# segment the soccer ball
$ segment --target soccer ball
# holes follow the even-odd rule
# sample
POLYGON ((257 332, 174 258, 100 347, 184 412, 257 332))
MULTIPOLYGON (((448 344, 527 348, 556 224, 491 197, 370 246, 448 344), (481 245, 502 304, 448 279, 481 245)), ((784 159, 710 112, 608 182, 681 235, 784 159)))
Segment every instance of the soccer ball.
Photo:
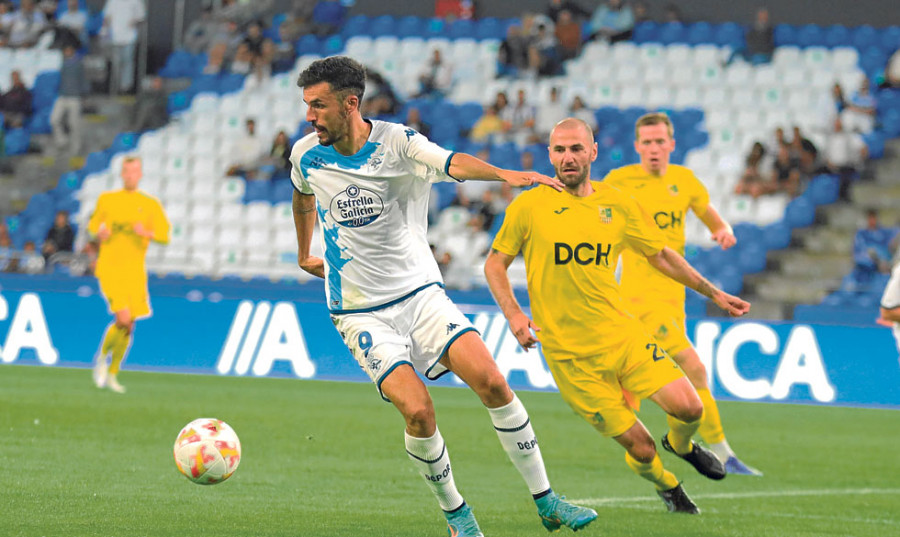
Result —
POLYGON ((179 432, 174 445, 174 459, 179 470, 186 478, 195 483, 205 485, 217 484, 229 478, 238 467, 241 455, 241 445, 238 437, 232 428, 223 421, 212 418, 200 418, 190 422, 179 432))

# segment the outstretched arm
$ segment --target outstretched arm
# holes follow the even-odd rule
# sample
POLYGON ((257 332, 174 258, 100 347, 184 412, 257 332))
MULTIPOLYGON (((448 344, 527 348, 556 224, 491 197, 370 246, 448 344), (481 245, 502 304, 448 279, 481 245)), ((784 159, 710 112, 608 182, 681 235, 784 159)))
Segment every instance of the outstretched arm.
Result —
POLYGON ((541 331, 524 312, 515 297, 508 275, 507 269, 515 257, 492 249, 485 263, 484 271, 489 288, 494 298, 507 320, 510 328, 520 344, 526 351, 540 342, 533 332, 541 331))
POLYGON ((293 193, 292 208, 298 243, 298 265, 305 271, 317 277, 324 278, 324 259, 310 255, 310 247, 316 218, 315 205, 316 201, 315 196, 302 194, 295 190, 293 193))
POLYGON ((712 205, 708 205, 706 210, 702 216, 699 216, 700 219, 712 234, 712 238, 720 245, 724 251, 736 244, 736 239, 734 235, 732 227, 726 222, 712 205))
POLYGON ((664 248, 655 254, 647 256, 648 262, 661 272, 669 277, 711 299, 721 308, 736 318, 749 312, 750 304, 737 297, 725 293, 713 285, 698 272, 679 254, 668 247, 664 248))
POLYGON ((545 184, 559 191, 563 190, 563 184, 556 178, 549 177, 536 172, 523 172, 498 168, 469 154, 461 153, 456 153, 452 157, 448 172, 451 177, 460 180, 471 180, 504 181, 515 187, 530 186, 534 184, 545 184))

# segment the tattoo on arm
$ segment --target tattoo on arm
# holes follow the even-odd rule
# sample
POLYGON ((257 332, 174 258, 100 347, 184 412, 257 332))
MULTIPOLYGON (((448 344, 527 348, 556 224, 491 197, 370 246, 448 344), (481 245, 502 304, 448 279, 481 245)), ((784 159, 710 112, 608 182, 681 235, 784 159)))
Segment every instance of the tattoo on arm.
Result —
POLYGON ((714 292, 715 288, 710 282, 701 276, 696 289, 697 292, 709 298, 711 298, 714 292))

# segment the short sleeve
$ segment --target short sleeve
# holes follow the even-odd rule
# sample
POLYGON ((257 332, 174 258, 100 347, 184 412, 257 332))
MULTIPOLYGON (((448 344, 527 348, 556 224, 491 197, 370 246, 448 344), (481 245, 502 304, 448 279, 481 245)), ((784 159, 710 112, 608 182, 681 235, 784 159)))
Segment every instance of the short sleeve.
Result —
POLYGON ((402 132, 397 135, 396 140, 399 152, 407 159, 424 167, 426 169, 417 169, 417 175, 425 176, 431 183, 454 180, 449 174, 449 170, 451 159, 454 153, 432 142, 428 138, 409 127, 398 125, 402 132))
POLYGON ((886 286, 881 299, 881 307, 885 309, 891 309, 900 308, 900 263, 893 268, 891 277, 886 286))
POLYGON ((168 219, 161 204, 158 200, 154 200, 154 213, 152 226, 152 230, 154 235, 153 240, 163 244, 168 244, 170 239, 169 234, 170 228, 170 224, 168 219))
POLYGON ((88 223, 88 230, 91 235, 95 235, 99 232, 100 226, 106 221, 106 195, 101 194, 98 198, 93 212, 88 223))
POLYGON ((696 176, 693 172, 689 171, 687 180, 690 185, 690 208, 698 217, 705 214, 710 203, 709 192, 705 186, 696 176))
POLYGON ((521 250, 524 243, 529 239, 531 231, 531 218, 529 218, 523 196, 519 196, 507 207, 503 223, 494 240, 492 248, 502 253, 512 256, 516 256, 521 250))
POLYGON ((313 195, 314 193, 302 172, 300 164, 302 153, 295 146, 292 150, 289 160, 291 164, 291 172, 290 176, 293 187, 301 194, 308 195, 313 195))
POLYGON ((623 195, 623 200, 620 205, 625 214, 626 222, 625 235, 629 247, 636 252, 646 256, 655 254, 665 247, 665 238, 648 213, 632 196, 623 195))

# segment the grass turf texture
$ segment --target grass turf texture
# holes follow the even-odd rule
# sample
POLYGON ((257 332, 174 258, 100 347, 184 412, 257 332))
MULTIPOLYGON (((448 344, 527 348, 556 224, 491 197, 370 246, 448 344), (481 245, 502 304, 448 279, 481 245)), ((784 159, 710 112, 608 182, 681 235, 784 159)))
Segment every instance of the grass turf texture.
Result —
MULTIPOLYGON (((0 536, 129 536, 180 537, 193 534, 228 536, 368 536, 417 537, 446 535, 443 517, 421 477, 416 474, 403 449, 402 420, 392 406, 381 402, 372 386, 366 384, 125 372, 121 377, 129 392, 123 396, 92 387, 89 370, 0 366, 0 536), (192 484, 180 475, 173 462, 172 445, 180 427, 197 417, 218 417, 233 426, 241 438, 244 456, 236 474, 223 484, 205 487, 192 484)), ((698 517, 668 514, 650 485, 627 470, 622 449, 575 416, 556 394, 521 392, 520 397, 530 412, 555 491, 593 504, 601 518, 578 535, 665 536, 862 536, 891 534, 900 524, 900 487, 896 483, 896 445, 900 415, 897 411, 737 403, 720 404, 730 442, 749 463, 765 471, 764 478, 730 476, 722 482, 710 482, 668 453, 661 454, 666 467, 675 472, 704 513, 698 517)), ((488 537, 545 535, 526 487, 499 445, 486 412, 468 389, 433 388, 440 427, 450 449, 456 481, 488 537)), ((641 416, 657 440, 665 431, 664 415, 647 403, 641 416)))

